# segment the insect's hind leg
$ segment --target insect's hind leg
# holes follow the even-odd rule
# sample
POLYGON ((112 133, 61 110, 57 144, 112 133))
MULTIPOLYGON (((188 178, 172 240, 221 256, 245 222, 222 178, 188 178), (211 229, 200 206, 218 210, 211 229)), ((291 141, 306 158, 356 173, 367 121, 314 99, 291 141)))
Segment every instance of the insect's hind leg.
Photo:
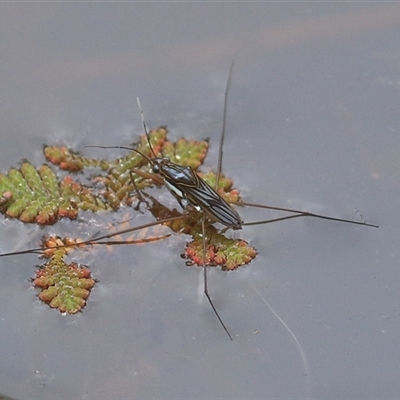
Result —
POLYGON ((206 248, 205 226, 206 216, 206 215, 203 211, 202 222, 202 236, 203 256, 203 260, 204 282, 204 293, 208 300, 214 312, 225 331, 230 339, 230 340, 234 340, 233 339, 227 328, 221 318, 213 303, 208 291, 207 271, 206 248))

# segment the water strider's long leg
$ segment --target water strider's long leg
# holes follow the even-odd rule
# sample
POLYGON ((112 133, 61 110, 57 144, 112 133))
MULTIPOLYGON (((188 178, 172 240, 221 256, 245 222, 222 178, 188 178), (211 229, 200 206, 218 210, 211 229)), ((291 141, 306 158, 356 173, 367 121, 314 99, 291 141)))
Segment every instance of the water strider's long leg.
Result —
MULTIPOLYGON (((299 210, 294 209, 271 206, 252 203, 244 202, 233 202, 232 204, 243 206, 248 206, 273 210, 288 212, 297 214, 295 216, 291 216, 291 218, 298 217, 313 217, 322 219, 335 221, 371 227, 379 228, 379 226, 374 224, 370 224, 363 221, 357 221, 328 216, 320 214, 299 210)), ((275 220, 261 220, 263 221, 247 222, 243 223, 244 226, 253 225, 263 224, 272 222, 275 220)), ((287 216, 283 218, 278 218, 277 221, 285 219, 289 219, 287 216)))
MULTIPOLYGON (((216 179, 214 190, 218 192, 219 183, 220 175, 222 171, 223 148, 225 133, 226 122, 227 106, 228 97, 230 82, 234 64, 234 62, 232 62, 229 70, 227 82, 225 90, 224 101, 223 119, 222 126, 222 131, 219 146, 216 179)), ((233 340, 232 337, 217 311, 209 294, 208 289, 207 271, 206 248, 205 226, 206 218, 205 212, 203 210, 202 227, 203 258, 204 284, 204 293, 208 300, 213 310, 221 324, 224 329, 231 340, 233 340)))
MULTIPOLYGON (((179 220, 185 217, 181 215, 164 219, 160 221, 155 221, 145 224, 136 227, 130 228, 109 234, 96 237, 81 242, 68 245, 68 244, 56 247, 60 248, 73 247, 85 245, 106 244, 110 245, 115 244, 121 244, 121 241, 103 241, 104 239, 108 239, 118 235, 120 235, 155 226, 162 224, 179 220)), ((26 254, 37 253, 41 254, 45 249, 41 248, 32 248, 30 249, 22 250, 13 252, 5 253, 0 254, 0 257, 4 257, 9 256, 26 254)))
POLYGON ((206 245, 205 228, 206 216, 204 212, 203 211, 202 222, 202 234, 203 256, 203 265, 204 287, 204 293, 208 300, 214 312, 221 324, 227 334, 232 341, 233 339, 231 335, 226 326, 222 320, 216 308, 213 303, 208 291, 207 269, 206 250, 206 245))

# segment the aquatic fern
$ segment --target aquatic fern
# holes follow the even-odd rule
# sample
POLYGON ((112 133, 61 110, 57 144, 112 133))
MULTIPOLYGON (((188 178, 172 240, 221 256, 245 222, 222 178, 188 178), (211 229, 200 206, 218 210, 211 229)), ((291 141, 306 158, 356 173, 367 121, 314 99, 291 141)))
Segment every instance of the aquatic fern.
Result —
POLYGON ((186 259, 200 266, 206 265, 211 266, 220 266, 224 270, 234 270, 241 266, 249 263, 257 254, 256 250, 252 247, 244 240, 227 238, 211 227, 207 229, 206 237, 205 258, 204 257, 202 236, 199 232, 193 235, 193 241, 192 241, 186 245, 185 254, 186 259))
MULTIPOLYGON (((48 237, 42 244, 42 255, 49 260, 37 271, 32 284, 40 290, 39 299, 64 313, 76 313, 84 307, 91 290, 95 284, 88 267, 64 261, 66 254, 77 246, 100 244, 141 243, 164 239, 172 235, 165 230, 190 235, 192 239, 186 246, 184 257, 190 265, 196 264, 202 266, 205 258, 205 264, 211 266, 220 266, 225 270, 233 270, 250 262, 257 255, 256 250, 243 240, 228 238, 212 225, 214 221, 206 219, 205 230, 206 249, 204 258, 202 231, 202 214, 189 208, 182 213, 161 204, 153 197, 149 195, 145 189, 163 183, 159 176, 154 174, 146 157, 167 157, 173 162, 183 166, 189 166, 197 170, 207 154, 208 142, 180 139, 175 142, 168 142, 166 127, 150 131, 151 149, 145 136, 141 137, 137 145, 120 158, 109 160, 89 158, 65 147, 48 146, 43 149, 47 160, 64 171, 60 178, 49 165, 44 164, 36 168, 26 160, 19 168, 11 168, 7 174, 0 174, 0 211, 9 217, 44 225, 53 224, 60 218, 76 219, 81 210, 100 211, 112 211, 137 201, 146 203, 146 207, 160 223, 163 229, 143 229, 135 233, 134 237, 115 239, 112 229, 107 237, 113 237, 113 240, 93 240, 80 245, 78 240, 55 237, 48 237), (87 185, 82 184, 70 175, 65 176, 65 170, 70 174, 90 172, 87 185), (167 223, 163 223, 164 218, 177 218, 167 223)), ((232 180, 220 175, 218 191, 227 201, 236 202, 240 201, 238 190, 234 189, 232 180)), ((198 173, 210 186, 215 187, 216 177, 214 172, 198 173)), ((129 208, 129 220, 133 209, 129 208)))
POLYGON ((44 164, 37 169, 28 162, 24 162, 19 169, 10 169, 7 175, 0 174, 0 191, 3 200, 0 206, 0 210, 8 216, 13 218, 17 218, 24 222, 35 222, 42 225, 52 224, 62 217, 67 217, 71 219, 76 219, 79 209, 96 211, 111 209, 99 196, 94 196, 88 188, 75 181, 69 175, 59 182, 55 174, 48 165, 44 164))
POLYGON ((203 141, 187 140, 181 137, 176 143, 166 142, 164 145, 162 154, 165 157, 169 158, 171 162, 178 164, 182 166, 188 166, 195 170, 199 168, 203 161, 207 153, 208 149, 208 141, 203 141))
MULTIPOLYGON (((247 264, 256 257, 257 251, 244 240, 228 238, 222 234, 211 224, 212 222, 207 218, 205 226, 206 250, 205 264, 209 266, 219 266, 224 270, 233 270, 243 265, 247 264)), ((161 221, 168 218, 181 216, 183 218, 163 224, 175 232, 188 234, 192 237, 192 241, 186 245, 185 252, 183 256, 188 262, 188 264, 195 264, 202 267, 204 263, 202 232, 202 214, 194 210, 188 213, 182 214, 175 209, 171 210, 159 202, 152 196, 145 194, 147 209, 157 218, 161 221)))
POLYGON ((79 266, 76 262, 68 263, 63 259, 69 251, 80 244, 74 243, 72 239, 62 239, 58 237, 48 237, 42 244, 44 251, 43 256, 49 258, 48 262, 42 266, 36 272, 36 277, 33 281, 33 285, 40 290, 39 298, 53 308, 57 308, 61 313, 74 314, 81 310, 85 305, 91 290, 96 282, 91 278, 91 274, 89 268, 85 266, 79 266))

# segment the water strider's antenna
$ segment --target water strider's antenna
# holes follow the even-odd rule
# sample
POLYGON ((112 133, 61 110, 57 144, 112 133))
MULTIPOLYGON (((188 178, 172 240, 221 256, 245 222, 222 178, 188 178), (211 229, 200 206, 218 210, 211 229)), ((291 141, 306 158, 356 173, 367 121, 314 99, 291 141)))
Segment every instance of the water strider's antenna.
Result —
POLYGON ((222 171, 223 148, 225 135, 227 111, 228 97, 230 85, 231 77, 234 65, 234 61, 232 61, 229 71, 226 86, 224 98, 223 122, 222 127, 222 131, 220 140, 219 145, 219 151, 217 168, 215 190, 218 191, 220 175, 222 171))
POLYGON ((157 158, 156 154, 155 153, 151 144, 150 137, 145 121, 144 114, 140 101, 139 97, 137 97, 137 102, 138 106, 141 116, 142 123, 144 130, 146 136, 148 141, 149 146, 154 157, 157 158))

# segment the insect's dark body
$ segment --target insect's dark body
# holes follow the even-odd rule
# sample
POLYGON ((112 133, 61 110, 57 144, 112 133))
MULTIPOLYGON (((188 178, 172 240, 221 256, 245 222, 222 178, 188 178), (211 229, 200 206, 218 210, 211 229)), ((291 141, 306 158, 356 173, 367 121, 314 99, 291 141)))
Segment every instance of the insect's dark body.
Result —
POLYGON ((204 211, 217 221, 226 226, 235 229, 241 229, 243 222, 236 210, 231 206, 209 185, 200 177, 195 173, 191 167, 186 167, 170 162, 168 158, 156 158, 152 160, 152 165, 153 172, 160 174, 164 180, 166 186, 173 196, 177 199, 179 203, 184 209, 190 206, 194 207, 197 211, 204 211))

